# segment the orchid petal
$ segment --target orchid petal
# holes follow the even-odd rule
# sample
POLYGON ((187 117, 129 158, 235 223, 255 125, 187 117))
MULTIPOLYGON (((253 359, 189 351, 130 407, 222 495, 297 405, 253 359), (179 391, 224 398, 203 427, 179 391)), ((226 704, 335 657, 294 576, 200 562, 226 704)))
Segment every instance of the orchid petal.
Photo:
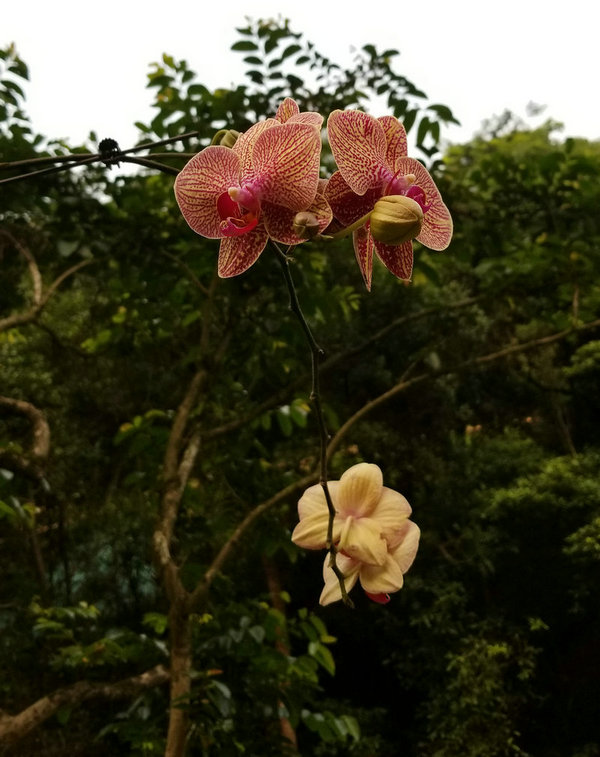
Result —
POLYGON ((255 177, 255 173, 253 169, 252 158, 254 148, 259 137, 266 131, 280 125, 275 119, 271 118, 259 122, 250 127, 246 132, 240 134, 231 150, 238 156, 240 163, 240 172, 244 183, 249 183, 253 181, 255 177))
POLYGON ((379 258, 388 269, 392 273, 399 278, 405 280, 410 280, 413 266, 413 254, 412 241, 410 240, 399 245, 388 245, 374 240, 375 250, 379 258))
POLYGON ((291 117, 286 123, 301 123, 306 124, 318 129, 320 131, 324 120, 320 113, 307 111, 308 112, 302 112, 291 117))
POLYGON ((377 522, 381 530, 383 536, 389 544, 391 537, 402 528, 406 522, 412 511, 408 502, 404 496, 394 490, 387 487, 383 487, 383 492, 375 508, 370 517, 377 522))
POLYGON ((293 99, 288 97, 281 102, 276 113, 275 119, 281 123, 285 123, 290 118, 300 113, 299 107, 293 99))
POLYGON ((344 226, 349 226, 372 210, 376 202, 381 196, 381 188, 370 189, 363 195, 356 194, 344 179, 340 171, 336 171, 329 180, 325 192, 325 196, 331 207, 334 215, 344 226))
POLYGON ((367 290, 371 291, 372 275, 373 251, 373 239, 367 227, 363 227, 353 232, 353 244, 356 258, 364 280, 367 290))
MULTIPOLYGON (((310 549, 322 549, 326 547, 329 516, 326 508, 322 511, 313 513, 303 518, 295 527, 291 537, 293 542, 300 547, 310 549)), ((338 523, 335 536, 336 541, 341 529, 340 523, 338 523)))
POLYGON ((257 190, 261 199, 298 211, 306 210, 314 200, 317 192, 319 178, 321 141, 319 132, 312 126, 300 123, 287 123, 264 131, 257 139, 252 152, 252 165, 255 177, 253 185, 257 190))
POLYGON ((424 215, 423 226, 421 232, 416 238, 420 243, 432 250, 441 251, 447 248, 451 241, 453 229, 452 219, 449 211, 442 199, 439 191, 429 173, 419 161, 409 158, 402 158, 398 163, 398 169, 403 175, 414 174, 416 178, 415 185, 420 187, 425 191, 427 203, 430 207, 424 215))
POLYGON ((210 146, 193 157, 176 177, 174 188, 176 198, 181 211, 189 226, 197 233, 209 238, 219 238, 223 237, 220 227, 221 219, 217 209, 217 199, 232 186, 239 186, 240 166, 239 159, 230 148, 219 146, 210 146))
MULTIPOLYGON (((328 513, 326 498, 321 484, 316 484, 306 489, 298 503, 298 513, 301 520, 312 514, 322 511, 328 513)), ((328 489, 335 508, 338 496, 339 486, 339 481, 328 481, 328 489)))
POLYGON ((389 594, 385 593, 380 593, 374 594, 367 592, 365 593, 369 599, 379 604, 383 604, 384 605, 389 603, 391 598, 390 598, 389 594))
POLYGON ((388 593, 397 591, 402 588, 403 582, 403 573, 395 560, 387 553, 385 561, 382 565, 372 565, 362 564, 360 568, 360 583, 364 590, 370 594, 388 593))
POLYGON ((339 513, 344 519, 348 514, 360 519, 371 515, 381 497, 383 478, 381 470, 376 464, 360 463, 351 467, 341 476, 339 489, 337 493, 339 513))
MULTIPOLYGON (((267 202, 262 202, 263 220, 271 239, 286 245, 295 245, 307 240, 298 237, 293 228, 295 218, 297 211, 267 202)), ((317 194, 314 201, 306 210, 316 217, 320 234, 326 229, 331 222, 333 215, 329 205, 322 194, 317 194)))
POLYGON ((380 525, 374 520, 366 517, 356 518, 348 516, 341 527, 339 541, 334 537, 340 551, 349 556, 364 563, 372 565, 383 565, 387 555, 387 543, 382 536, 380 525))
MULTIPOLYGON (((333 602, 341 600, 342 596, 338 578, 329 566, 330 559, 330 555, 327 553, 323 567, 323 576, 325 584, 319 600, 320 604, 324 606, 333 602)), ((359 573, 361 563, 339 554, 335 556, 337 566, 343 575, 345 579, 344 583, 346 592, 350 592, 356 583, 359 573)))
POLYGON ((221 240, 218 264, 218 275, 222 278, 227 278, 239 275, 244 272, 257 260, 267 243, 268 237, 265 226, 261 224, 255 228, 250 230, 242 236, 227 237, 221 240))
POLYGON ((377 119, 382 126, 385 133, 387 145, 386 156, 386 161, 388 165, 395 173, 397 169, 397 164, 400 158, 407 156, 407 136, 404 126, 395 118, 391 116, 385 116, 377 119))
POLYGON ((420 529, 413 521, 407 521, 405 528, 403 530, 402 538, 398 545, 393 548, 390 544, 390 552, 391 556, 403 573, 407 572, 411 566, 415 558, 418 549, 420 537, 420 529))
POLYGON ((387 142, 383 126, 373 117, 361 111, 346 111, 336 110, 328 118, 328 132, 331 148, 337 165, 342 175, 353 191, 359 195, 364 195, 366 191, 381 186, 383 182, 390 174, 386 161, 387 142))

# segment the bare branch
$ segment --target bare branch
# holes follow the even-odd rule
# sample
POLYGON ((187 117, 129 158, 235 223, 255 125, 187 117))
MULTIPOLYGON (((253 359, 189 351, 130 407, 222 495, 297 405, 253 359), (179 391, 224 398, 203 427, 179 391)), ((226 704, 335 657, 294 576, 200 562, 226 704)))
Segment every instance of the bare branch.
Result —
POLYGON ((32 458, 34 462, 39 463, 45 462, 49 454, 50 446, 50 429, 43 412, 30 403, 25 401, 3 396, 0 396, 0 405, 13 410, 26 416, 32 424, 33 430, 33 442, 28 457, 32 458))
POLYGON ((41 698, 17 715, 12 716, 0 710, 0 746, 6 748, 14 744, 40 725, 62 707, 75 707, 93 699, 104 699, 115 700, 131 697, 143 690, 162 685, 169 680, 169 673, 164 666, 159 665, 143 673, 114 683, 93 683, 86 681, 80 681, 70 686, 59 689, 41 698))
POLYGON ((40 303, 42 296, 42 281, 40 272, 34 257, 27 247, 17 240, 14 236, 4 229, 0 229, 0 236, 4 237, 26 260, 28 265, 33 287, 33 301, 36 306, 40 303))
POLYGON ((56 280, 44 291, 40 272, 34 257, 28 249, 17 240, 7 231, 0 229, 0 235, 6 238, 12 246, 20 252, 27 261, 33 287, 33 303, 26 311, 8 316, 0 320, 0 332, 33 322, 40 314, 60 285, 69 277, 82 268, 95 261, 89 260, 81 261, 58 276, 56 280))

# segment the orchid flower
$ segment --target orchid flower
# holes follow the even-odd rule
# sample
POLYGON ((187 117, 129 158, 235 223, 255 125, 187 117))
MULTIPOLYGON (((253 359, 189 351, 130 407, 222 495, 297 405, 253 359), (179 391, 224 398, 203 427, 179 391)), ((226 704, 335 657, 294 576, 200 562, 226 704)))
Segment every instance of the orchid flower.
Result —
MULTIPOLYGON (((383 486, 382 472, 376 464, 360 463, 347 470, 338 481, 328 482, 328 488, 336 513, 333 523, 333 541, 338 552, 337 564, 344 576, 347 592, 353 587, 358 579, 370 598, 383 604, 389 600, 388 593, 397 591, 403 586, 403 575, 413 562, 418 546, 420 532, 417 526, 408 519, 411 512, 410 505, 400 493, 383 486)), ((329 514, 324 492, 320 485, 315 485, 305 491, 298 504, 299 522, 292 533, 292 541, 298 546, 310 549, 326 549, 329 514)), ((325 585, 319 601, 324 605, 340 599, 342 595, 338 580, 329 564, 328 554, 324 566, 325 585)))
POLYGON ((195 232, 205 237, 221 239, 218 266, 218 274, 224 278, 235 276, 244 272, 257 260, 270 238, 285 245, 295 245, 305 240, 294 231, 294 218, 299 211, 310 211, 316 218, 321 231, 331 222, 331 212, 319 184, 321 115, 314 113, 300 113, 294 101, 288 99, 281 104, 276 117, 258 123, 239 136, 231 149, 220 145, 207 147, 189 161, 175 180, 175 195, 184 218, 195 232))
POLYGON ((344 111, 336 110, 328 118, 328 132, 331 148, 339 170, 329 180, 326 196, 335 217, 344 227, 357 226, 353 231, 354 249, 367 289, 371 289, 373 250, 388 269, 398 278, 410 280, 413 264, 412 238, 433 250, 441 251, 449 245, 452 235, 452 219, 432 178, 420 162, 407 156, 406 131, 398 120, 390 116, 377 119, 361 111, 344 111))

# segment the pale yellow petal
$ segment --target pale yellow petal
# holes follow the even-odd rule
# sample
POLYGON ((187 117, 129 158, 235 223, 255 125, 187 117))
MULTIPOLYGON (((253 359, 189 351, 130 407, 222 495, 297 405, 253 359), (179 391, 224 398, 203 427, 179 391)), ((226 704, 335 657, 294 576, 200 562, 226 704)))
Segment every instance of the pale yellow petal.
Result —
MULTIPOLYGON (((291 539, 299 547, 310 549, 320 549, 325 548, 327 535, 328 521, 328 514, 326 509, 321 511, 312 513, 302 518, 293 531, 291 539)), ((339 527, 336 529, 339 534, 339 527)))
POLYGON ((386 593, 395 592, 402 588, 403 582, 403 575, 401 570, 396 561, 388 553, 384 564, 380 566, 366 565, 361 565, 360 570, 360 583, 364 590, 372 594, 386 593))
POLYGON ((387 542, 382 538, 381 530, 377 522, 369 518, 362 518, 358 519, 348 516, 343 523, 340 533, 338 545, 339 550, 359 561, 374 565, 382 565, 386 561, 387 551, 387 542))
MULTIPOLYGON (((318 484, 310 487, 305 491, 298 503, 298 513, 301 520, 308 515, 323 511, 327 511, 327 505, 322 485, 318 484)), ((329 481, 328 488, 335 508, 338 494, 339 481, 329 481)))
POLYGON ((411 513, 411 508, 408 502, 402 494, 383 486, 381 497, 370 517, 377 522, 381 529, 383 536, 389 543, 396 532, 403 527, 407 519, 411 513))
POLYGON ((360 463, 347 470, 341 477, 338 495, 339 514, 343 517, 350 515, 357 517, 370 516, 381 497, 383 478, 381 470, 376 464, 360 463))
POLYGON ((391 556, 398 565, 402 573, 406 573, 412 564, 418 550, 420 535, 420 529, 413 521, 407 521, 403 533, 403 537, 397 546, 391 550, 391 556))
MULTIPOLYGON (((341 600, 342 596, 339 581, 332 569, 329 567, 330 555, 327 554, 324 561, 323 570, 323 576, 325 584, 319 600, 321 605, 326 605, 341 600)), ((338 554, 336 557, 336 563, 345 578, 344 584, 347 593, 355 586, 359 573, 360 563, 348 557, 338 554)))

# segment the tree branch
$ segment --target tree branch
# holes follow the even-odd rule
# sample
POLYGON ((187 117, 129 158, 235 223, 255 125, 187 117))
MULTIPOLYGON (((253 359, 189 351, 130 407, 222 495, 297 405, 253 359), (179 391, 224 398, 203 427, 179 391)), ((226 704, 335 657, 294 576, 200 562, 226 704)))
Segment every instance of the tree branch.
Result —
POLYGON ((157 666, 141 674, 113 683, 94 683, 86 681, 80 681, 70 686, 59 689, 41 698, 17 715, 12 716, 0 710, 0 746, 7 748, 24 737, 50 717, 61 707, 75 707, 93 699, 104 699, 115 700, 130 697, 142 690, 162 685, 169 680, 169 673, 163 665, 157 666))

